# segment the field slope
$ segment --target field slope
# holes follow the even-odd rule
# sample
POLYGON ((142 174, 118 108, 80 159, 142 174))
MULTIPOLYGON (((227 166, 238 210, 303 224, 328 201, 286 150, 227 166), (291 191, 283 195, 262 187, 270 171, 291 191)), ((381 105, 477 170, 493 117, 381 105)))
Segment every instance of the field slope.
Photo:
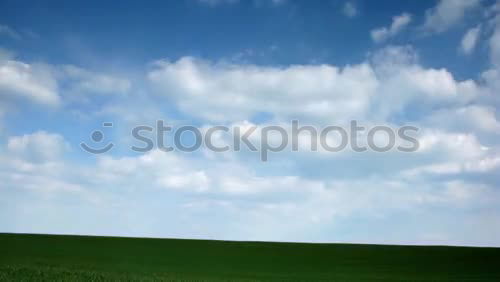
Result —
POLYGON ((10 234, 0 234, 0 281, 108 281, 113 280, 180 281, 404 281, 500 281, 500 248, 436 247, 365 245, 343 244, 317 244, 215 241, 200 240, 157 239, 10 234))

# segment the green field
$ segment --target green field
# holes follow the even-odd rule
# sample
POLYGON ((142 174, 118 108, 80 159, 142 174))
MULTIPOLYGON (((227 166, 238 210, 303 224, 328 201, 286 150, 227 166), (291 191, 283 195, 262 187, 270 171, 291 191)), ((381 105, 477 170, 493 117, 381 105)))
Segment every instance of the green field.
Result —
POLYGON ((131 281, 315 281, 496 281, 500 281, 500 248, 444 247, 331 244, 280 243, 161 239, 39 235, 0 234, 0 281, 108 281, 112 280, 131 281))

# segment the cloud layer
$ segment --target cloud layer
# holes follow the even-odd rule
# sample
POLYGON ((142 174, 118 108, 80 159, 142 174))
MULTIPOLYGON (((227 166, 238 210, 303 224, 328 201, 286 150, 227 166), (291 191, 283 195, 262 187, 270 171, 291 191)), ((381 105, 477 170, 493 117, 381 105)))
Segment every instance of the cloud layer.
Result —
MULTIPOLYGON (((423 41, 462 25, 461 35, 449 53, 465 60, 485 50, 487 65, 471 78, 439 64, 432 65, 433 58, 422 58, 416 46, 394 45, 392 39, 419 18, 406 13, 397 13, 389 26, 363 32, 366 42, 375 41, 375 49, 368 50, 363 58, 343 65, 330 62, 282 64, 237 61, 228 56, 213 58, 186 54, 149 61, 132 70, 124 68, 109 72, 108 61, 100 68, 75 64, 39 63, 0 48, 0 115, 2 132, 0 136, 0 223, 3 232, 63 233, 246 240, 480 245, 500 246, 499 219, 500 121, 498 116, 500 81, 500 32, 496 9, 492 7, 472 23, 464 21, 467 13, 482 5, 480 1, 442 1, 425 13, 421 27, 427 34, 423 41), (134 144, 129 132, 132 126, 153 124, 159 118, 174 126, 192 124, 204 130, 215 125, 256 127, 254 142, 266 125, 288 125, 293 118, 318 128, 330 125, 348 126, 352 119, 369 128, 379 124, 395 128, 405 125, 418 126, 419 149, 415 152, 359 153, 349 150, 334 153, 323 150, 312 151, 308 142, 301 143, 299 152, 286 151, 271 155, 268 162, 260 162, 258 153, 248 151, 215 153, 205 148, 193 153, 151 151, 140 155, 127 149, 134 144), (109 154, 89 155, 79 149, 80 142, 92 142, 87 135, 99 128, 116 145, 109 154), (100 126, 105 121, 113 121, 115 127, 104 129, 100 126)), ((347 17, 361 17, 351 1, 340 7, 347 17)), ((199 1, 216 9, 223 4, 240 5, 235 1, 199 1)), ((214 137, 224 145, 234 136, 223 134, 214 137)), ((386 142, 385 136, 378 136, 376 142, 386 142)), ((337 142, 336 136, 330 136, 329 142, 337 142)), ((303 141, 309 137, 305 134, 298 137, 303 141)))

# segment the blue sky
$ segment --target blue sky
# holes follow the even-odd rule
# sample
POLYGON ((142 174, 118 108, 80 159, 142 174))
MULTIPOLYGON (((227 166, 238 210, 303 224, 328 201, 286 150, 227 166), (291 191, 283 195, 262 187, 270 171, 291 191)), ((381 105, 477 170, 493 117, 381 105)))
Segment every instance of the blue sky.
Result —
POLYGON ((5 1, 0 1, 0 193, 0 232, 21 232, 249 240, 410 244, 440 244, 500 246, 500 191, 498 174, 500 166, 500 123, 498 114, 500 82, 500 5, 494 1, 406 1, 193 0, 144 3, 135 2, 69 1, 5 1), (203 149, 192 154, 156 151, 141 154, 130 151, 132 126, 153 125, 158 118, 175 125, 190 124, 205 128, 215 125, 236 126, 283 125, 293 119, 319 127, 330 125, 347 126, 352 119, 369 126, 380 124, 395 127, 411 124, 419 127, 420 150, 411 154, 398 152, 376 153, 288 151, 273 155, 267 163, 259 161, 259 155, 248 151, 216 153, 203 149), (109 153, 95 156, 81 150, 79 142, 91 142, 90 133, 101 128, 107 141, 117 144, 109 153), (102 122, 113 121, 113 128, 102 128, 102 122))

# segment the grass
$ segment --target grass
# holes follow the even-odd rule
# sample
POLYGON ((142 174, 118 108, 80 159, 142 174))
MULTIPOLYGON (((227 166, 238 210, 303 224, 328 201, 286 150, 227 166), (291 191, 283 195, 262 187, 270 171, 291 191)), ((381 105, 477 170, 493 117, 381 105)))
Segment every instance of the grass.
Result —
POLYGON ((0 281, 209 281, 500 281, 500 248, 445 247, 437 246, 397 246, 341 244, 319 244, 217 241, 200 240, 158 239, 17 234, 0 234, 0 281))

